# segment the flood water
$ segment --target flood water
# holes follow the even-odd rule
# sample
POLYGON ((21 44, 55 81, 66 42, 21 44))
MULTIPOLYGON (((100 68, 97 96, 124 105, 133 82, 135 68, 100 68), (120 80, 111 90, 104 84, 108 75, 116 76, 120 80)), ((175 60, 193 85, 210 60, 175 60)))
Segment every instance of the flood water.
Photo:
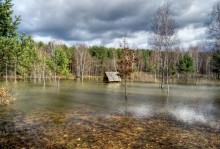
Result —
POLYGON ((8 106, 0 106, 0 119, 1 125, 6 125, 13 121, 15 126, 21 125, 27 121, 29 115, 34 114, 35 118, 50 113, 59 113, 63 115, 74 114, 75 111, 84 113, 85 112, 96 115, 97 114, 107 115, 118 114, 124 115, 127 114, 137 118, 148 118, 159 117, 177 121, 183 124, 192 125, 205 125, 214 129, 220 129, 220 87, 214 86, 193 86, 171 85, 169 94, 167 94, 166 89, 162 90, 160 89, 158 84, 140 83, 128 83, 128 97, 127 102, 124 97, 124 86, 118 83, 112 84, 107 84, 100 82, 79 82, 68 80, 64 81, 60 81, 59 88, 55 82, 47 82, 47 84, 44 88, 41 83, 34 84, 33 82, 19 82, 15 85, 12 84, 19 94, 18 99, 13 103, 8 106))

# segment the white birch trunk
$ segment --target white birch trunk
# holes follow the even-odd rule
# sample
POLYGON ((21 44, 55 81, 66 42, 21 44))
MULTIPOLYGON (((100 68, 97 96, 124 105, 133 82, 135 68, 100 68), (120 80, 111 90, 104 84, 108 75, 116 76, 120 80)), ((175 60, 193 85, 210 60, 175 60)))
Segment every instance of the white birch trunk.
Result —
POLYGON ((17 64, 15 62, 14 67, 14 79, 15 79, 14 81, 16 84, 17 80, 17 74, 16 76, 17 72, 17 64))

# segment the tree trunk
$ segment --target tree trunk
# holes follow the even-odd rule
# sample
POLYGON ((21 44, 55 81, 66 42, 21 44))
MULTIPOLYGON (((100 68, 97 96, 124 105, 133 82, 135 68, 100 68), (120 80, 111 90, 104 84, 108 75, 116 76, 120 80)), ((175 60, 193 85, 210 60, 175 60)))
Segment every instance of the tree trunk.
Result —
POLYGON ((164 68, 162 68, 161 72, 162 70, 161 83, 161 89, 163 89, 164 81, 164 68))
POLYGON ((45 85, 45 56, 43 62, 44 60, 43 64, 44 62, 43 67, 43 77, 44 87, 45 85))
POLYGON ((125 75, 125 98, 127 101, 127 75, 125 75))
POLYGON ((14 79, 15 79, 14 81, 16 84, 17 80, 17 75, 16 77, 17 70, 17 66, 15 62, 14 67, 14 79))
POLYGON ((166 70, 166 77, 167 81, 166 79, 167 85, 167 93, 169 93, 169 64, 168 51, 165 59, 166 59, 167 70, 166 68, 167 72, 166 70))
POLYGON ((113 62, 115 71, 117 71, 116 62, 116 58, 115 49, 114 51, 114 57, 113 62))
POLYGON ((34 63, 34 83, 36 83, 36 71, 35 60, 34 63))
POLYGON ((57 76, 56 71, 55 69, 54 78, 55 83, 57 80, 57 76))
POLYGON ((161 89, 163 89, 164 81, 164 74, 165 76, 164 71, 164 64, 165 66, 164 61, 164 55, 161 51, 160 53, 161 61, 161 67, 160 65, 161 69, 161 87, 160 85, 161 89))
POLYGON ((80 66, 78 56, 76 59, 76 77, 79 78, 80 76, 80 66))
POLYGON ((166 71, 167 75, 166 77, 167 81, 166 79, 167 85, 167 93, 169 93, 169 67, 167 65, 167 73, 166 71))
POLYGON ((42 73, 38 72, 38 82, 41 82, 41 74, 42 73))
POLYGON ((8 63, 6 61, 6 84, 8 81, 8 63))
POLYGON ((81 82, 85 81, 84 80, 83 72, 81 72, 81 82))

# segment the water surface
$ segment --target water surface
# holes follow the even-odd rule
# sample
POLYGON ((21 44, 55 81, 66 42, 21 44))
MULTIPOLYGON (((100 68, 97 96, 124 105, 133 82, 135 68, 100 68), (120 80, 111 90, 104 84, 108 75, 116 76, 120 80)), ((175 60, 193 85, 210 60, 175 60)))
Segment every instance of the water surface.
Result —
POLYGON ((104 115, 119 114, 123 115, 128 114, 134 117, 141 118, 146 118, 161 117, 161 118, 174 120, 189 125, 204 125, 216 129, 220 129, 220 87, 214 86, 193 86, 171 85, 169 94, 167 94, 166 89, 162 90, 160 89, 158 84, 134 83, 128 83, 128 97, 127 102, 124 97, 124 86, 118 83, 112 84, 107 84, 100 82, 78 82, 69 80, 67 81, 61 81, 59 86, 54 82, 47 82, 47 84, 44 88, 41 83, 24 82, 20 81, 14 87, 19 93, 18 99, 11 105, 4 107, 0 107, 0 119, 1 125, 16 125, 17 128, 25 122, 30 121, 29 116, 35 114, 35 122, 37 116, 42 117, 42 115, 50 113, 56 113, 63 116, 70 115, 74 115, 76 111, 78 115, 87 112, 87 114, 100 114, 104 115))

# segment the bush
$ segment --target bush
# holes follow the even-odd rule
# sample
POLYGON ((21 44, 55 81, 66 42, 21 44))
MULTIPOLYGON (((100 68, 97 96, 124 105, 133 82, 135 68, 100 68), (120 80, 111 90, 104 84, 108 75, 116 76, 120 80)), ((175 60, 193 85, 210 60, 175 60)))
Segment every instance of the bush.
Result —
POLYGON ((7 105, 14 101, 16 99, 15 96, 16 95, 11 94, 13 93, 8 91, 10 90, 8 90, 4 87, 0 88, 0 105, 7 105))

